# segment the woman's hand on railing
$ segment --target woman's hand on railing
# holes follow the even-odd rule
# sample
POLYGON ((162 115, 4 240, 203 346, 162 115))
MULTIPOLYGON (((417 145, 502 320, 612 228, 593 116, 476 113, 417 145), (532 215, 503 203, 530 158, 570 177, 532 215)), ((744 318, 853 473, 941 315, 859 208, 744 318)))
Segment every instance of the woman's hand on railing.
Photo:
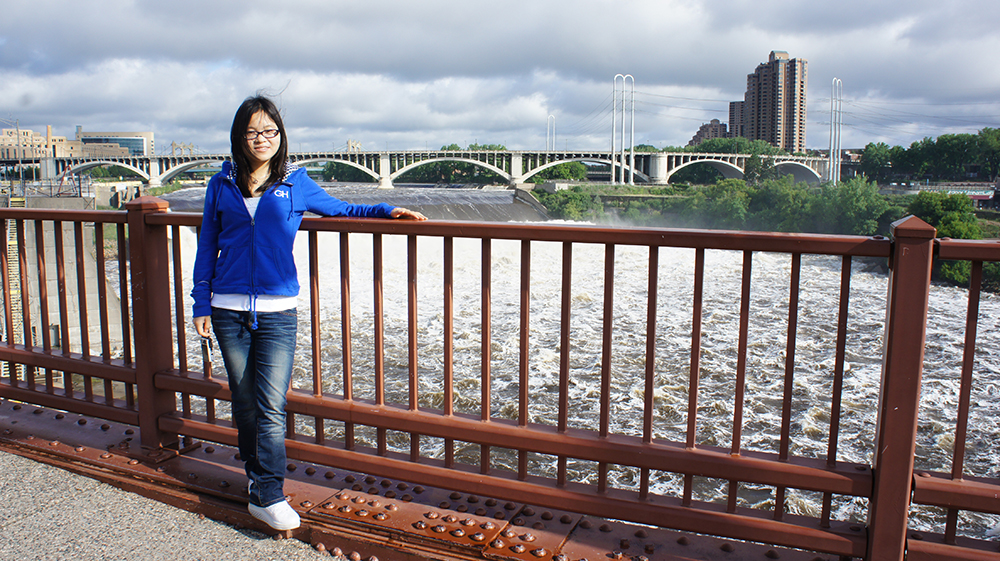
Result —
POLYGON ((428 220, 426 216, 419 212, 400 207, 397 207, 392 210, 391 214, 392 218, 397 219, 401 218, 421 221, 428 220))
POLYGON ((193 323, 198 334, 202 337, 210 337, 211 335, 212 327, 211 316, 201 316, 193 318, 193 323))

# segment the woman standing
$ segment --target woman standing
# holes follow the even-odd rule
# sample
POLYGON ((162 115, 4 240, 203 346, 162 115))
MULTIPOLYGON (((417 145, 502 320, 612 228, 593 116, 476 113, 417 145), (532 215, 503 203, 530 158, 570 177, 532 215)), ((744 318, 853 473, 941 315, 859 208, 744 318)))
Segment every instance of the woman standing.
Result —
POLYGON ((300 516, 286 502, 283 487, 286 458, 284 441, 286 392, 289 388, 296 341, 298 279, 291 249, 305 210, 328 216, 427 219, 420 213, 382 203, 374 205, 353 205, 329 196, 305 172, 287 160, 288 144, 279 110, 271 100, 260 95, 246 99, 237 111, 231 129, 232 158, 208 183, 193 280, 193 321, 198 334, 206 338, 215 333, 228 375, 239 449, 249 481, 249 512, 276 530, 297 529, 300 516))

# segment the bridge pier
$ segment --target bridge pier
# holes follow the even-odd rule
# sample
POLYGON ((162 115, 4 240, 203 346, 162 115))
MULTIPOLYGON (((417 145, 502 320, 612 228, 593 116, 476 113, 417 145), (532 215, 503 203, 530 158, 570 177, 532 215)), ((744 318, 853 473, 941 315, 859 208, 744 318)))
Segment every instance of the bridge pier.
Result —
POLYGON ((390 155, 387 151, 379 154, 379 189, 390 189, 394 188, 391 178, 391 164, 390 155))

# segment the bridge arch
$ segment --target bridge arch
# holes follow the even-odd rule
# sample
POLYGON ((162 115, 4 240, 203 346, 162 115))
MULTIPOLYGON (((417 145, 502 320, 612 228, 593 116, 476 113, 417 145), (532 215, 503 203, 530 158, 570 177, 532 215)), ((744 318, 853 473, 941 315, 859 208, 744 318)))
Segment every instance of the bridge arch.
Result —
MULTIPOLYGON (((520 180, 526 181, 530 178, 545 170, 562 164, 574 162, 602 164, 611 166, 613 163, 610 158, 586 157, 575 157, 552 161, 534 168, 527 172, 520 180)), ((647 183, 651 182, 650 176, 636 168, 634 175, 647 183)), ((630 168, 626 163, 623 168, 628 172, 630 168)), ((621 165, 620 163, 614 162, 614 165, 621 165)))
POLYGON ((482 167, 499 175, 508 182, 512 180, 512 175, 500 168, 491 164, 471 159, 456 157, 438 157, 436 158, 430 158, 414 162, 404 166, 390 174, 389 178, 393 181, 403 174, 418 167, 429 164, 448 161, 473 164, 482 167))
POLYGON ((670 178, 678 171, 687 167, 695 165, 707 165, 718 171, 727 179, 744 179, 744 169, 726 160, 706 159, 699 159, 684 163, 670 170, 666 177, 668 184, 670 178))
POLYGON ((782 175, 792 175, 795 183, 803 182, 810 183, 819 183, 823 178, 812 168, 797 161, 774 161, 774 168, 782 175))
POLYGON ((133 171, 148 181, 151 175, 142 169, 121 161, 112 161, 98 160, 96 161, 89 161, 69 166, 60 175, 61 177, 82 172, 102 166, 113 166, 125 168, 133 171))
POLYGON ((216 159, 205 159, 201 160, 196 160, 176 165, 163 172, 159 177, 159 181, 162 183, 168 183, 175 177, 189 170, 199 166, 221 164, 221 161, 216 159))
POLYGON ((316 158, 309 158, 295 161, 296 164, 303 165, 313 163, 318 163, 329 162, 348 165, 362 171, 377 181, 380 179, 379 174, 365 166, 350 160, 344 159, 324 157, 318 157, 316 158))

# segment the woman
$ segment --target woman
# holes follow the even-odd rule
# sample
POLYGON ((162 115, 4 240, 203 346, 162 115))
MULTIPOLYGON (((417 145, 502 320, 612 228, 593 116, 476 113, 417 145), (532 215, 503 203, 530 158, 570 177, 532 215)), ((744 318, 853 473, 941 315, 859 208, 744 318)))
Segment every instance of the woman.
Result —
POLYGON ((299 515, 286 503, 283 486, 286 457, 284 442, 286 393, 290 383, 297 327, 296 300, 299 288, 292 252, 293 241, 305 210, 328 216, 427 219, 420 213, 382 203, 375 205, 353 205, 329 196, 302 169, 287 161, 288 143, 279 110, 271 100, 260 95, 246 99, 237 111, 231 129, 232 162, 227 162, 208 184, 193 280, 193 321, 198 334, 206 338, 215 333, 228 375, 240 454, 249 480, 249 512, 276 530, 289 530, 299 527, 299 515))

